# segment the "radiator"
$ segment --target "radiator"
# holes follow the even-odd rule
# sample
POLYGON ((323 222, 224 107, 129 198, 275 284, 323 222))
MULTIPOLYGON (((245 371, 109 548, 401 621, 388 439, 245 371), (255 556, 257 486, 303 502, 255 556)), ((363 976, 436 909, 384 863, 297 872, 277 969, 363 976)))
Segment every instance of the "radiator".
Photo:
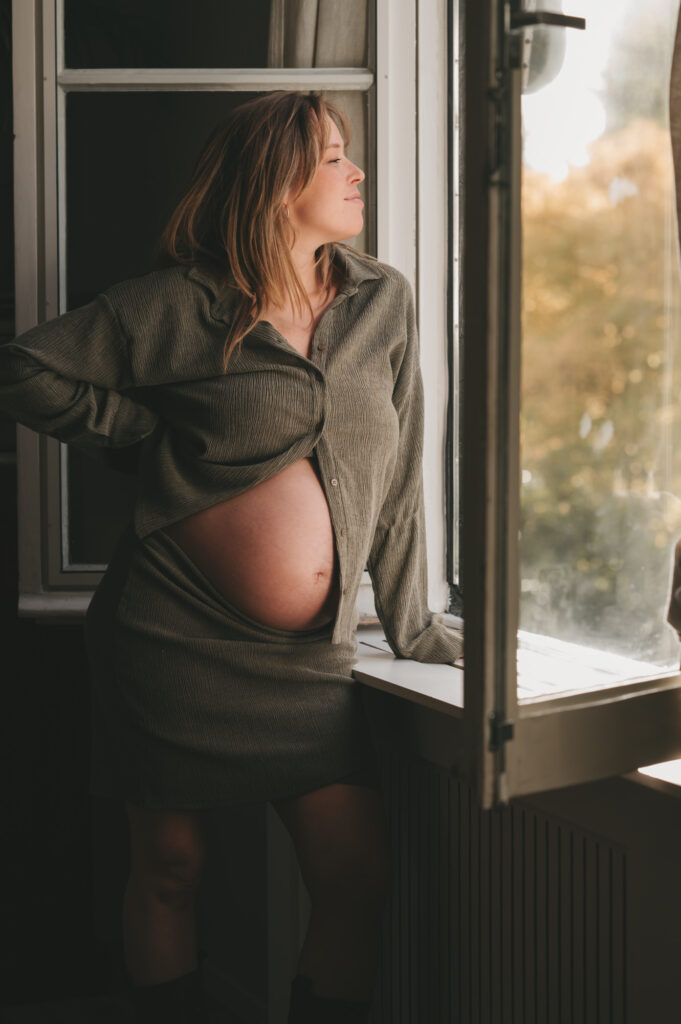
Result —
POLYGON ((387 752, 381 758, 393 855, 392 895, 386 914, 380 973, 372 1024, 625 1024, 625 853, 602 837, 583 833, 570 824, 535 812, 528 802, 492 811, 480 811, 469 789, 433 767, 387 752))

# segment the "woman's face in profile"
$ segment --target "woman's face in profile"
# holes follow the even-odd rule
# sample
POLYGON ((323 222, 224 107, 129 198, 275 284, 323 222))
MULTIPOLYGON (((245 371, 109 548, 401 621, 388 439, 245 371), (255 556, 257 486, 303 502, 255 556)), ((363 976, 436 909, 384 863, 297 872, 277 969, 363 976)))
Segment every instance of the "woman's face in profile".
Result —
POLYGON ((309 243, 315 248, 327 242, 344 240, 355 237, 363 228, 363 203, 359 196, 358 186, 365 176, 362 170, 349 160, 345 154, 344 145, 338 126, 328 117, 329 133, 326 147, 313 180, 298 197, 288 200, 289 219, 297 234, 297 243, 309 243))

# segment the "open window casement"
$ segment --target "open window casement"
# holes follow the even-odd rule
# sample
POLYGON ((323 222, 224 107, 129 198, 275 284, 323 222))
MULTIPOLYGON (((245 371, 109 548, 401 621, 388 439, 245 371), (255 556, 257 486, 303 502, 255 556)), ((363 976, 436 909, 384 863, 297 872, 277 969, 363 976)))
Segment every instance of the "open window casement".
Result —
POLYGON ((464 237, 488 240, 477 252, 468 243, 464 273, 462 557, 466 628, 464 731, 467 740, 464 770, 478 785, 483 803, 629 772, 637 767, 681 756, 681 682, 678 639, 666 620, 675 542, 681 535, 681 303, 673 153, 681 175, 681 49, 678 0, 639 5, 571 2, 569 16, 556 5, 493 1, 468 7, 467 43, 489 58, 467 72, 467 125, 484 120, 488 135, 477 151, 466 140, 464 237), (541 66, 552 73, 533 72, 533 33, 542 33, 541 66), (550 52, 555 33, 565 36, 550 52))

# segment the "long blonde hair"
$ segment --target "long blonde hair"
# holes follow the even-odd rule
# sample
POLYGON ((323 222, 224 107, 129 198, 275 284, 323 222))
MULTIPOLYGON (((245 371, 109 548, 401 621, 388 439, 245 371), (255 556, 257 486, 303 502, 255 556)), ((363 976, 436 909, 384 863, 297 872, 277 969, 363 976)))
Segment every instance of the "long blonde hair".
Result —
MULTIPOLYGON (((329 138, 327 115, 335 122, 347 146, 350 134, 349 123, 341 110, 318 93, 274 91, 237 106, 213 132, 199 157, 190 186, 171 216, 160 241, 161 256, 169 263, 198 263, 208 267, 221 285, 231 273, 241 295, 225 342, 224 361, 225 368, 234 349, 262 317, 262 311, 269 306, 283 306, 289 301, 301 314, 306 306, 313 315, 310 301, 289 253, 294 236, 283 203, 290 190, 298 194, 312 181, 329 138)), ((337 280, 330 244, 323 244, 316 253, 322 289, 328 291, 337 280)))

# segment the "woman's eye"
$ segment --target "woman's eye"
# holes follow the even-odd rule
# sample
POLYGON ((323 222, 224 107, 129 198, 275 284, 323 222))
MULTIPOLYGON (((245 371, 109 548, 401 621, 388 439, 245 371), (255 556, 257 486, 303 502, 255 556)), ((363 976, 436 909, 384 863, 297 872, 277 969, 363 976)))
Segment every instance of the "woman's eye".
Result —
POLYGON ((334 158, 327 162, 332 163, 337 163, 341 162, 341 159, 343 158, 334 158))

